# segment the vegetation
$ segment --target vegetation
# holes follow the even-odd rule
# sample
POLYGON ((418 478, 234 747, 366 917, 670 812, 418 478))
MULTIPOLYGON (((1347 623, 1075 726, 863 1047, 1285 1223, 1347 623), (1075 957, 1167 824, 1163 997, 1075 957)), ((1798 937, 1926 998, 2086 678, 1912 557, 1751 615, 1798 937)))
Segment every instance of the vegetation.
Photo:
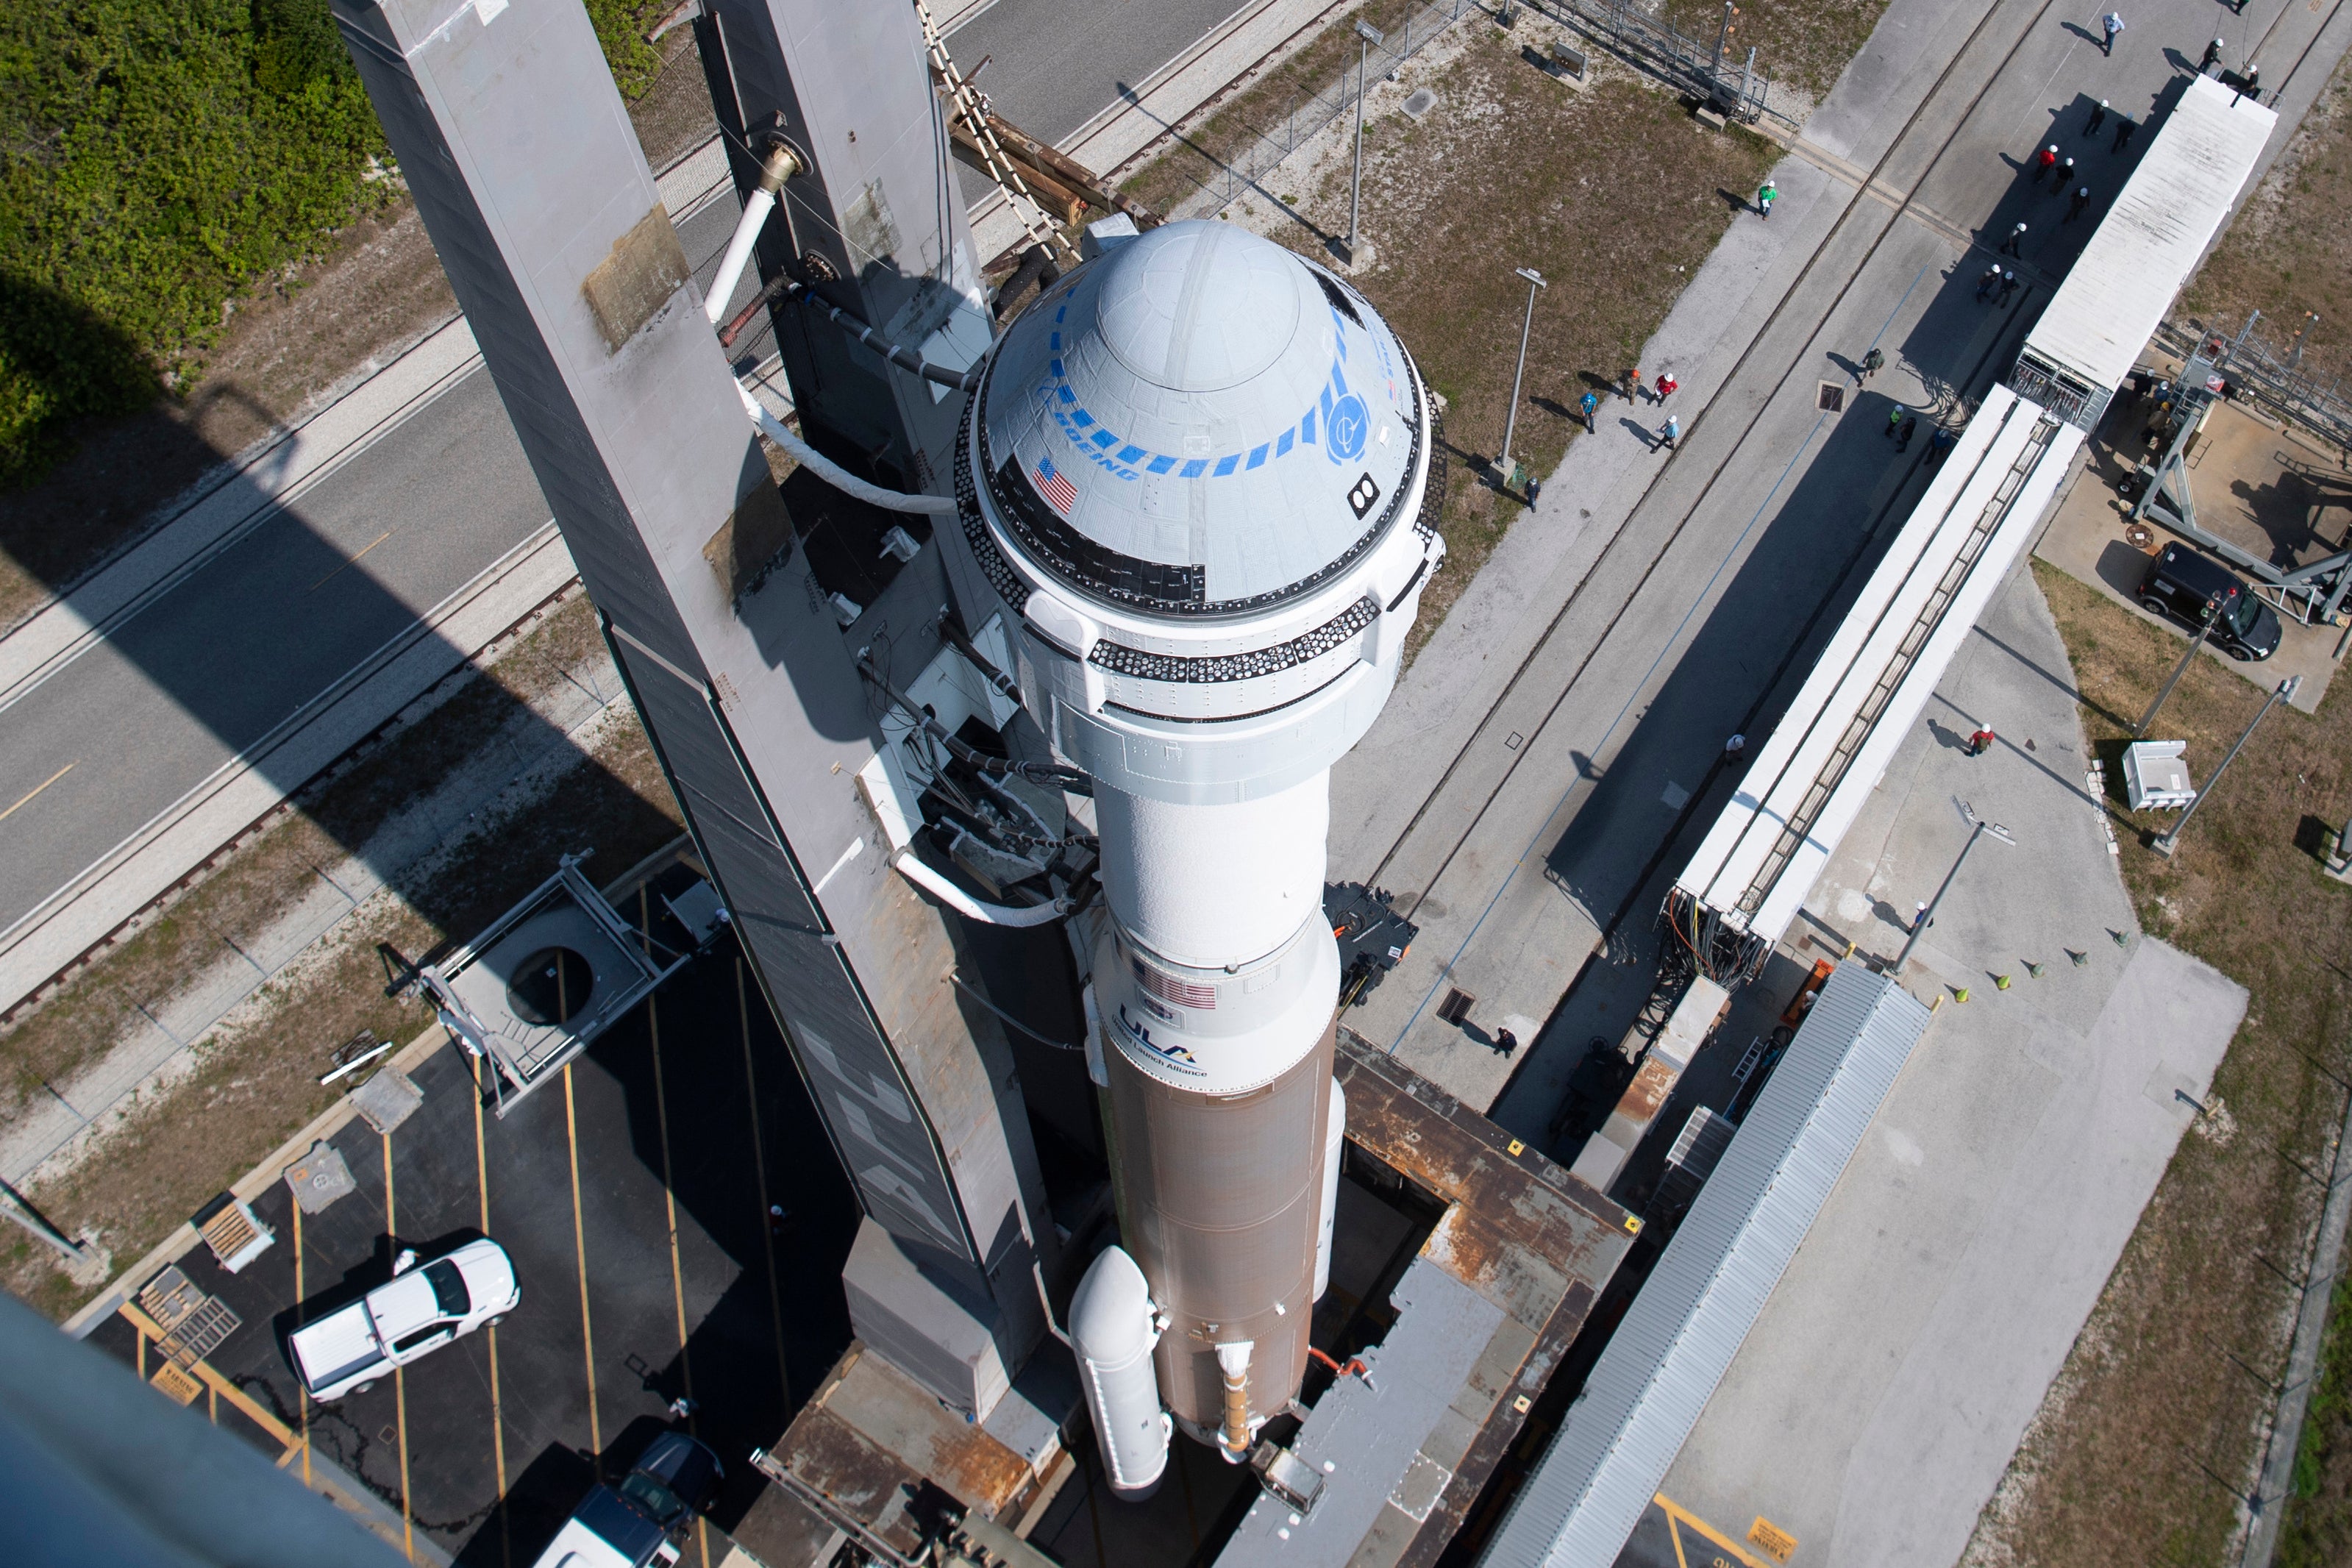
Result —
MULTIPOLYGON (((1969 1564, 2114 1563, 2216 1565, 2236 1562, 2242 1509, 2284 1361, 2321 1200, 2352 1069, 2343 1029, 2352 986, 2352 891, 2322 873, 2323 830, 2352 796, 2352 700, 2337 680, 2313 714, 2276 706, 2168 860, 2147 846, 2176 815, 2127 810, 2120 759, 2131 725, 2178 659, 2183 640, 2037 559, 2032 570, 2068 647, 2086 736, 2101 762, 2121 845, 2120 868, 2142 928, 2211 964, 2250 990, 2249 1012, 2211 1082, 2208 1115, 2183 1140, 1964 1560, 1969 1564)), ((2352 1529, 2352 1417, 2344 1402, 2346 1332, 2339 1318, 2298 1458, 2300 1499, 2288 1507, 2279 1563, 2341 1563, 2352 1529)), ((2187 741, 2201 774, 2246 728, 2265 692, 2215 656, 2197 659, 2164 710, 2161 734, 2187 741)))
MULTIPOLYGON (((0 6, 0 488, 33 479, 65 451, 74 422, 140 407, 163 388, 186 384, 237 295, 311 251, 358 212, 399 199, 372 108, 323 0, 79 0, 73 4, 0 6)), ((661 62, 642 37, 652 5, 589 0, 589 9, 624 91, 634 96, 650 85, 661 62)))

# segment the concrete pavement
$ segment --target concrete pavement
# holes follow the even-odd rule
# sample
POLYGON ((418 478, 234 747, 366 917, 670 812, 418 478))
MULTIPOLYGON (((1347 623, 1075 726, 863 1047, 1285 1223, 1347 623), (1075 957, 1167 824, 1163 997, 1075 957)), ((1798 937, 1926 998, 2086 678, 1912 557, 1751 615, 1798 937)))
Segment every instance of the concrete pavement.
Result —
MULTIPOLYGON (((1675 370, 1686 438, 1670 457, 1646 449, 1654 409, 1609 403, 1598 438, 1582 437, 1402 683, 1378 726, 1334 773, 1332 875, 1390 886, 1424 929, 1405 964, 1347 1021, 1475 1105, 1494 1106, 1510 1079, 1552 1086, 1550 1096, 1514 1089, 1505 1125, 1537 1138, 1588 1040, 1621 1035, 1643 986, 1629 985, 1591 1015, 1563 994, 1622 911, 1620 957, 1635 958, 1659 893, 1715 804, 1723 739, 1766 729, 1920 488, 1921 445, 1898 458, 1881 432, 1890 405, 1940 409, 1999 374, 2047 293, 2029 283, 2003 310, 1975 303, 1975 279, 2019 213, 2032 226, 2025 258, 2048 277, 2062 274, 2090 226, 2063 226, 2063 200, 2027 187, 2017 168, 2053 134, 2083 159, 2102 198, 2118 190, 2134 160, 2080 138, 2078 115, 2100 97, 2141 114, 2178 74, 2161 53, 2172 38, 2210 37, 2210 6, 2179 0, 2143 12, 2111 61, 2046 6, 2021 0, 1961 8, 1897 0, 1776 176, 1783 196, 1769 225, 1741 216, 1643 354, 1644 368, 1675 370), (1517 1014, 1549 1025, 1515 1064, 1433 1015, 1453 985, 1477 996, 1473 1023, 1517 1014), (1857 392, 1847 369, 1875 342, 1888 352, 1888 368, 1857 392), (1825 416, 1815 403, 1822 381, 1848 386, 1846 411, 1825 416), (1867 174, 1891 199, 1858 193, 1840 166, 1867 174)), ((2311 47, 2287 88, 2279 142, 2332 68, 2347 28, 2311 47)), ((2296 59, 2327 18, 2291 6, 2246 26, 2276 26, 2271 54, 2296 59)))
POLYGON ((2137 932, 2090 792, 2064 647, 2022 563, 1938 688, 1929 723, 1911 737, 1814 892, 1811 920, 1890 956, 1916 902, 1930 895, 1968 833, 1954 795, 2012 828, 2018 847, 1980 846, 1943 902, 1907 984, 1946 1002, 1667 1477, 1664 1495, 1736 1535, 1759 1514, 1797 1538, 1807 1562, 1831 1568, 1943 1568, 1955 1562, 2112 1271, 2246 1009, 2246 992, 2202 963, 2137 932), (1959 737, 1981 721, 2005 737, 1985 758, 1969 758, 1959 737))

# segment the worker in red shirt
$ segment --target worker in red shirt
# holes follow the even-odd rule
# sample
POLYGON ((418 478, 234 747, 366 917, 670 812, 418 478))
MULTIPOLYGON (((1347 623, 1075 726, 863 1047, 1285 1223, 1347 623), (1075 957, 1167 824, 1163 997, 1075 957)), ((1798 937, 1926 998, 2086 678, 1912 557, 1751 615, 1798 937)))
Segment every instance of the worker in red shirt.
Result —
POLYGON ((1676 378, 1670 373, 1662 373, 1655 383, 1655 397, 1657 402, 1663 404, 1678 387, 1679 384, 1676 378))
POLYGON ((2036 183, 2050 176, 2059 161, 2059 151, 2054 143, 2044 147, 2037 155, 2035 169, 2036 183))

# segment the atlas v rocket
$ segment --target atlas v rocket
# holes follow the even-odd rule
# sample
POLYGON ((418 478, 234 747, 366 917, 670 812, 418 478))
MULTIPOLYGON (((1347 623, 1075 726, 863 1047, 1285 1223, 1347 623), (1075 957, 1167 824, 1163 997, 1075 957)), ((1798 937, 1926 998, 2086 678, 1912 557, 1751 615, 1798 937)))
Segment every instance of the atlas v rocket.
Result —
POLYGON ((1047 289, 999 340, 957 447, 961 529, 984 574, 1021 618, 1021 681, 1030 710, 1061 755, 1094 780, 1108 927, 1095 956, 1091 1010, 1124 1250, 1097 1258, 1074 1300, 1071 1328, 1115 1486, 1130 1495, 1150 1489, 1165 1458, 1163 1408, 1191 1435, 1236 1460, 1300 1389, 1313 1304, 1325 1281, 1343 1103, 1332 1075, 1340 959, 1323 910, 1330 768, 1372 724, 1391 689, 1421 592, 1444 553, 1431 502, 1433 408, 1412 360, 1361 294, 1297 254, 1225 223, 1188 221, 1127 240, 1047 289))

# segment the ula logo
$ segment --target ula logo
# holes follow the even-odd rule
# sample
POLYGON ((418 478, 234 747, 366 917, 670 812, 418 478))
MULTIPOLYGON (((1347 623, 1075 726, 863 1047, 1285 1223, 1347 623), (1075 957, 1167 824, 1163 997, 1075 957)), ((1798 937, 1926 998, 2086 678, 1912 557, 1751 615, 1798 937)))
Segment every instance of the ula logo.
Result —
POLYGON ((1193 1055, 1181 1045, 1161 1045, 1152 1039, 1149 1027, 1138 1023, 1123 1001, 1118 1006, 1117 1016, 1119 1023, 1127 1034, 1154 1056, 1176 1070, 1200 1077, 1202 1072, 1193 1055))

